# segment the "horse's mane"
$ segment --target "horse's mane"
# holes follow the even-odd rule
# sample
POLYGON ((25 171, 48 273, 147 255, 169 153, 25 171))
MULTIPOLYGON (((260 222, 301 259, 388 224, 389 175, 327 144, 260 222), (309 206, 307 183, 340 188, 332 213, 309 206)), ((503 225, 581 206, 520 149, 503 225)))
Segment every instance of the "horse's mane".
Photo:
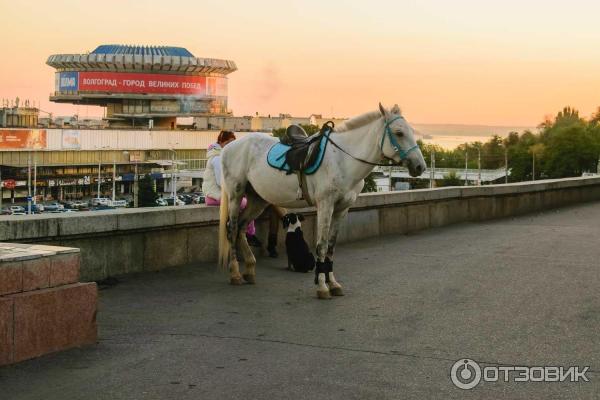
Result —
POLYGON ((362 127, 363 126, 374 121, 382 116, 379 110, 375 111, 367 112, 367 113, 356 116, 335 127, 334 131, 339 133, 362 127))

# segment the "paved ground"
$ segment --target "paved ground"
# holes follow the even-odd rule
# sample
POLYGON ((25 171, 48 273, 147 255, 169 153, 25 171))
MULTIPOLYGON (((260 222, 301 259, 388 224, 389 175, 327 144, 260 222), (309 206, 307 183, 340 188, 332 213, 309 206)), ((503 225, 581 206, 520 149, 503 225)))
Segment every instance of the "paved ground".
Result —
POLYGON ((325 399, 544 398, 597 398, 600 391, 600 226, 600 202, 532 216, 429 230, 412 236, 391 236, 340 246, 335 266, 348 295, 329 301, 316 301, 310 276, 283 271, 284 260, 259 259, 259 283, 255 286, 230 287, 224 277, 201 265, 133 276, 113 288, 101 291, 99 315, 100 338, 97 346, 69 351, 0 369, 0 399, 325 399), (569 365, 590 366, 589 383, 482 383, 469 392, 455 388, 450 381, 450 369, 455 361, 467 356, 486 365, 569 365))

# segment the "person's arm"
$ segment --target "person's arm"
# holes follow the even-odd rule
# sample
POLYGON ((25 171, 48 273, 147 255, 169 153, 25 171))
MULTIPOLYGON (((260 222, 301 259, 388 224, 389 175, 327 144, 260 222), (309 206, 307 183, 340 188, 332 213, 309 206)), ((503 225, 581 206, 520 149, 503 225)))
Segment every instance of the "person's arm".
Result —
POLYGON ((221 187, 221 157, 219 156, 215 156, 211 161, 215 175, 215 179, 217 186, 221 187))

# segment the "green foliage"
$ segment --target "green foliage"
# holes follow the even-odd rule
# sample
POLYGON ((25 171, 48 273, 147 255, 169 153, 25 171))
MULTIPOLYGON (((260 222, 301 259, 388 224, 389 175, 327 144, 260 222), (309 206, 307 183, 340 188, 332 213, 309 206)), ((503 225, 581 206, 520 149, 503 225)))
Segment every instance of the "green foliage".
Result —
POLYGON ((149 207, 156 206, 155 202, 158 196, 154 189, 154 185, 152 179, 148 174, 138 181, 138 186, 139 192, 138 201, 140 207, 149 207))
POLYGON ((377 186, 372 173, 365 178, 365 182, 364 186, 362 190, 362 193, 369 192, 376 192, 377 190, 377 186))
MULTIPOLYGON (((309 136, 315 133, 319 132, 319 127, 315 125, 308 124, 308 125, 301 124, 300 126, 302 127, 309 136)), ((278 138, 282 136, 286 131, 286 128, 279 128, 273 130, 272 133, 273 136, 278 138)))
POLYGON ((437 184, 441 187, 448 186, 460 186, 464 183, 463 182, 459 177, 456 171, 450 171, 449 173, 445 175, 443 180, 439 181, 440 180, 436 180, 437 184))
POLYGON ((505 139, 495 136, 485 143, 478 142, 466 143, 452 150, 448 150, 436 145, 419 143, 427 164, 431 166, 431 153, 435 150, 436 168, 465 168, 465 157, 468 157, 468 168, 474 169, 478 168, 478 153, 481 153, 481 169, 496 169, 504 167, 506 153, 511 174, 508 180, 512 182, 532 179, 533 167, 533 159, 535 155, 535 178, 557 178, 579 176, 586 171, 596 171, 600 149, 600 108, 587 120, 580 117, 578 111, 570 107, 565 107, 553 118, 549 118, 539 125, 539 134, 526 131, 521 133, 511 132, 505 139))

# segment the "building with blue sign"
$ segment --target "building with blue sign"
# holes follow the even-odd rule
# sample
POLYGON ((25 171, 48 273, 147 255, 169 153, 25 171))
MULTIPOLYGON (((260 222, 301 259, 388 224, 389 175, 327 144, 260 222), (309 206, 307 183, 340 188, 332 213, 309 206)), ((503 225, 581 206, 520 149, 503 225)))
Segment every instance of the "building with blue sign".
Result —
POLYGON ((196 57, 185 48, 176 47, 108 45, 101 45, 89 54, 61 54, 51 55, 46 63, 56 69, 54 93, 49 97, 53 102, 100 106, 105 108, 104 117, 112 128, 175 128, 176 117, 201 117, 230 115, 227 105, 228 95, 228 74, 237 70, 235 63, 229 60, 196 57))

